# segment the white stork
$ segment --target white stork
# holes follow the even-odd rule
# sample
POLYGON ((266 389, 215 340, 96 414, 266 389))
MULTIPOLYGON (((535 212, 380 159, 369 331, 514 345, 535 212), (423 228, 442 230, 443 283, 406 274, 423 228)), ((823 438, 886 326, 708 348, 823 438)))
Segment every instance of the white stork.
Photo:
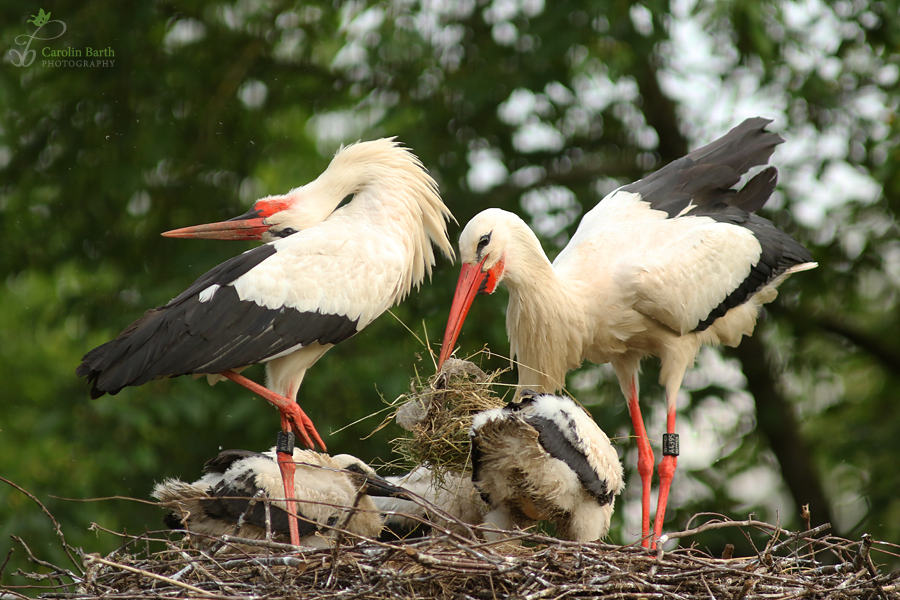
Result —
MULTIPOLYGON (((416 156, 390 138, 353 144, 340 150, 319 178, 285 196, 262 199, 245 218, 194 228, 193 237, 214 237, 217 229, 240 239, 266 238, 274 240, 233 258, 210 270, 165 306, 148 311, 113 340, 88 352, 75 372, 90 381, 92 398, 157 379, 190 374, 208 374, 212 382, 225 376, 255 392, 280 408, 284 432, 292 429, 312 448, 309 432, 324 450, 324 444, 295 400, 306 370, 334 345, 356 334, 391 306, 401 301, 431 273, 435 260, 432 242, 452 261, 454 253, 445 228, 452 216, 441 200, 435 183, 416 156), (266 362, 267 389, 237 374, 243 367, 266 362), (337 208, 350 195, 352 200, 337 208)), ((292 437, 286 435, 281 458, 286 496, 290 499, 292 437)))
POLYGON ((429 535, 431 531, 430 522, 461 534, 465 533, 466 525, 477 525, 481 523, 488 508, 473 485, 471 475, 452 471, 446 472, 439 480, 432 468, 420 466, 405 474, 385 477, 387 482, 411 493, 413 499, 405 499, 400 496, 381 496, 373 499, 378 508, 385 514, 385 525, 381 540, 406 539, 429 535), (431 510, 429 504, 457 520, 448 519, 441 514, 431 510), (419 501, 423 498, 428 504, 419 501))
POLYGON ((550 392, 563 387, 566 373, 583 362, 612 363, 627 403, 637 438, 639 454, 638 469, 642 482, 642 534, 645 547, 649 540, 650 482, 655 462, 638 404, 638 375, 641 358, 654 355, 661 360, 660 382, 665 388, 667 403, 667 434, 663 436, 663 458, 659 466, 660 490, 654 526, 655 540, 661 536, 667 498, 677 462, 678 440, 675 430, 675 402, 685 371, 692 365, 702 344, 736 346, 744 335, 752 334, 761 305, 776 299, 776 289, 790 274, 816 267, 809 252, 794 239, 754 212, 763 206, 776 186, 777 172, 773 166, 761 171, 739 190, 731 189, 750 168, 765 164, 782 137, 764 130, 770 120, 750 118, 718 139, 638 181, 615 190, 584 216, 571 241, 551 265, 533 232, 519 217, 496 208, 483 211, 469 222, 459 238, 462 266, 442 347, 441 364, 451 351, 476 293, 493 293, 502 280, 510 294, 506 321, 512 356, 519 362, 519 386, 550 392))
MULTIPOLYGON (((473 482, 493 510, 485 516, 485 523, 503 530, 526 527, 536 521, 549 520, 555 523, 559 537, 582 542, 593 541, 605 536, 609 529, 615 498, 624 488, 622 465, 607 436, 587 413, 569 398, 523 390, 518 403, 512 402, 505 407, 488 410, 476 415, 470 431, 473 482)), ((487 534, 490 539, 500 539, 497 535, 487 534)))
MULTIPOLYGON (((203 477, 191 484, 175 479, 168 479, 155 486, 151 495, 173 510, 163 520, 171 529, 185 529, 200 534, 218 536, 229 534, 250 539, 265 539, 268 530, 278 539, 289 535, 289 518, 283 496, 283 482, 274 449, 261 453, 240 450, 225 450, 205 464, 203 477)), ((346 454, 331 456, 307 450, 294 449, 293 460, 297 466, 293 493, 298 502, 300 546, 322 547, 341 530, 372 538, 379 536, 383 522, 371 495, 405 496, 405 492, 381 478, 367 465, 357 458, 346 454)))

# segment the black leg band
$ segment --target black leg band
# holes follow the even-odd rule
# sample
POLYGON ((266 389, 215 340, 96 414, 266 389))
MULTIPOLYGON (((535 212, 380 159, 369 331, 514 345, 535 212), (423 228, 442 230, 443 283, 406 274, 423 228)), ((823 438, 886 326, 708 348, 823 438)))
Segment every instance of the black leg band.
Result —
POLYGON ((277 437, 276 450, 280 453, 284 453, 293 456, 295 438, 295 434, 292 432, 279 431, 277 437))
POLYGON ((679 437, 677 433, 664 433, 662 440, 662 454, 665 456, 678 456, 680 452, 679 437))

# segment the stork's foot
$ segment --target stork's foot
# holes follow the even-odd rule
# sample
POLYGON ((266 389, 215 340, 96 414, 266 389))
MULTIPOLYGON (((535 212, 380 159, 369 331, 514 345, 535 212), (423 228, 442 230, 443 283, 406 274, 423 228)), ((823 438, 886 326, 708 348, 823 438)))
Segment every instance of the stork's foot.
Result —
POLYGON ((316 430, 311 420, 303 411, 295 401, 273 392, 267 388, 231 370, 226 370, 220 374, 259 395, 266 400, 277 407, 281 413, 283 430, 296 433, 305 446, 311 449, 315 449, 313 439, 324 452, 327 448, 316 430))
POLYGON ((314 440, 324 452, 326 450, 326 446, 316 430, 312 421, 305 413, 296 402, 289 402, 287 406, 283 408, 279 407, 282 415, 282 419, 283 425, 286 421, 290 426, 290 430, 297 434, 307 448, 314 449, 314 440))

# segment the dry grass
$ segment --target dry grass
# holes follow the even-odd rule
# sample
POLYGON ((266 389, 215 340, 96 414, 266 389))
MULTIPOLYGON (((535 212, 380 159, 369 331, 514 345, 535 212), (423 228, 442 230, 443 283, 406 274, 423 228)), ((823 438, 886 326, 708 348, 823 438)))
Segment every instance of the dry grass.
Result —
POLYGON ((412 382, 410 393, 398 399, 399 407, 392 417, 411 434, 392 440, 392 445, 402 467, 410 469, 423 464, 432 467, 438 477, 448 470, 462 472, 470 469, 468 434, 474 415, 485 410, 505 406, 505 396, 512 397, 512 391, 499 385, 496 380, 505 370, 499 370, 486 374, 472 362, 449 358, 440 372, 426 379, 418 378, 412 382))

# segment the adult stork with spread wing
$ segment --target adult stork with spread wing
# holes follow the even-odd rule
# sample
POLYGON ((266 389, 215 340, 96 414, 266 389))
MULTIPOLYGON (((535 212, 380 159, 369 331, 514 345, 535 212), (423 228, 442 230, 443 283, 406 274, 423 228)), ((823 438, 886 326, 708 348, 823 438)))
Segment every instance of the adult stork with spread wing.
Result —
POLYGON ((733 187, 749 169, 766 163, 782 137, 764 130, 769 119, 747 119, 724 136, 640 180, 615 190, 584 216, 573 238, 551 265, 532 230, 518 216, 496 208, 483 211, 466 224, 459 241, 462 267, 443 341, 441 364, 450 354, 476 293, 492 294, 502 280, 510 292, 506 323, 512 355, 519 363, 519 386, 551 393, 564 385, 566 372, 587 361, 612 364, 629 407, 639 449, 638 469, 642 482, 642 532, 645 546, 649 543, 650 482, 655 462, 638 404, 638 376, 641 359, 656 355, 661 361, 660 383, 665 387, 667 402, 667 433, 663 437, 663 457, 659 466, 660 488, 654 528, 655 539, 661 536, 668 495, 677 462, 678 440, 675 430, 675 403, 682 379, 703 344, 737 346, 743 336, 752 334, 761 306, 777 298, 776 288, 791 274, 816 267, 809 252, 789 235, 756 214, 774 190, 778 174, 774 166, 763 169, 738 190, 733 187))

